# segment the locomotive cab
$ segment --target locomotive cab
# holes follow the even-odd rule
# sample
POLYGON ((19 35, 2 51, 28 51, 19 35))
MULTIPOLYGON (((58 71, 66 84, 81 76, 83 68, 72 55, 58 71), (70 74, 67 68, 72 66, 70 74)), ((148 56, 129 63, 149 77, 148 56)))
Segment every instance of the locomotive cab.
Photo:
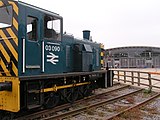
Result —
MULTIPOLYGON (((39 105, 40 99, 37 94, 35 95, 28 95, 28 93, 23 92, 26 88, 26 82, 20 82, 22 77, 27 76, 27 80, 31 76, 35 75, 62 73, 63 64, 60 63, 62 60, 61 54, 63 54, 61 48, 62 50, 61 42, 62 44, 63 22, 62 17, 55 13, 47 11, 31 5, 21 2, 14 1, 10 0, 1 0, 0 3, 0 99, 0 110, 15 112, 20 111, 21 107, 27 106, 25 105, 25 101, 33 101, 27 96, 33 97, 39 105), (19 97, 23 95, 25 97, 19 97)), ((40 88, 39 82, 34 82, 38 87, 39 90, 40 88)), ((29 103, 26 105, 28 106, 31 104, 29 103)))
POLYGON ((62 44, 63 22, 62 17, 55 13, 44 10, 37 7, 33 6, 23 3, 20 2, 19 5, 19 41, 22 46, 20 47, 21 51, 19 54, 22 56, 22 60, 21 58, 22 63, 19 63, 20 68, 19 69, 19 76, 39 75, 42 74, 58 73, 62 72, 62 66, 63 66, 60 61, 62 61, 62 57, 61 57, 63 53, 62 48, 62 44))
POLYGON ((1 59, 0 70, 2 76, 24 76, 44 74, 55 73, 63 73, 62 67, 64 66, 59 62, 62 61, 62 45, 63 21, 62 17, 55 13, 47 11, 31 5, 22 2, 18 2, 10 0, 2 0, 0 3, 0 40, 1 49, 0 50, 1 59), (56 67, 56 72, 55 70, 56 67))

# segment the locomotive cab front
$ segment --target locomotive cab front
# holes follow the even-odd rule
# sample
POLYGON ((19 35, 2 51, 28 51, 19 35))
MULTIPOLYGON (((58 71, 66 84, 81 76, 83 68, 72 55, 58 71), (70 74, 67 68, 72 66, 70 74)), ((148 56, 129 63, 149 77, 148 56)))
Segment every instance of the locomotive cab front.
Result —
POLYGON ((18 112, 20 109, 20 102, 19 95, 20 97, 19 90, 19 79, 17 78, 18 74, 18 7, 17 2, 11 1, 3 0, 1 1, 0 2, 0 110, 10 111, 14 112, 18 112))

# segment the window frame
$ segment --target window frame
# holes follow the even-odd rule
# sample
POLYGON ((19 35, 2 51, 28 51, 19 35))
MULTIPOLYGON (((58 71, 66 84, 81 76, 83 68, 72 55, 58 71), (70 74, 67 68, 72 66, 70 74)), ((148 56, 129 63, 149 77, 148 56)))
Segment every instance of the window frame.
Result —
POLYGON ((62 18, 49 14, 44 14, 43 19, 43 39, 48 40, 56 41, 57 42, 61 42, 62 40, 63 28, 62 30, 63 25, 62 18), (48 25, 44 25, 46 24, 50 21, 52 21, 53 24, 54 19, 55 17, 55 20, 59 20, 59 31, 58 32, 54 29, 53 29, 54 27, 52 29, 48 29, 47 26, 48 25), (52 30, 54 30, 55 31, 57 36, 58 36, 56 40, 52 35, 52 37, 48 37, 44 34, 46 34, 46 30, 44 29, 52 30), (45 17, 49 17, 52 19, 50 20, 49 20, 45 23, 45 17))
POLYGON ((9 4, 10 5, 6 5, 0 6, 0 8, 11 6, 12 8, 12 12, 11 17, 12 15, 11 20, 11 25, 6 27, 0 27, 0 29, 2 29, 11 28, 13 25, 13 16, 14 18, 13 13, 13 5, 9 4))
MULTIPOLYGON (((34 16, 28 15, 26 21, 26 36, 28 41, 34 42, 38 42, 38 21, 39 21, 38 17, 34 16), (28 18, 32 18, 33 20, 33 17, 36 21, 36 35, 34 39, 29 39, 27 31, 27 25, 29 25, 27 22, 28 18)), ((32 32, 33 30, 33 25, 32 27, 32 32)), ((31 23, 30 22, 30 24, 31 24, 31 23)))

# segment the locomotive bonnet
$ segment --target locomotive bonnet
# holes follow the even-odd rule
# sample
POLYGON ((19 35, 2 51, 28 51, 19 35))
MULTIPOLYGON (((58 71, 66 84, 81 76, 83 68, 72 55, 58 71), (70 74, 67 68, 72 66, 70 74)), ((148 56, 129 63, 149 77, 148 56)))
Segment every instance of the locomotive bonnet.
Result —
POLYGON ((58 14, 40 8, 26 3, 9 0, 1 0, 0 3, 0 115, 7 116, 8 112, 13 113, 18 113, 18 112, 42 107, 46 108, 50 107, 54 107, 61 100, 71 102, 79 98, 79 96, 87 96, 91 91, 93 87, 93 84, 97 83, 101 87, 105 87, 106 80, 104 79, 106 72, 101 70, 101 63, 103 63, 103 55, 101 45, 97 43, 92 41, 90 35, 90 31, 87 30, 83 31, 83 39, 76 39, 73 35, 63 34, 63 18, 58 14), (74 97, 70 97, 69 94, 73 94, 74 97))

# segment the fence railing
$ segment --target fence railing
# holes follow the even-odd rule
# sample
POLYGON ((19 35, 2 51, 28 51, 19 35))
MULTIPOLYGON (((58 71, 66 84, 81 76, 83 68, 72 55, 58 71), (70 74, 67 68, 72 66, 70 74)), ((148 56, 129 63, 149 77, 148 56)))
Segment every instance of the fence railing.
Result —
POLYGON ((160 89, 160 73, 156 72, 147 72, 135 71, 119 70, 115 70, 114 68, 113 72, 114 70, 114 80, 121 81, 123 81, 125 83, 129 83, 133 85, 144 86, 149 87, 150 90, 154 88, 156 88, 160 89))

